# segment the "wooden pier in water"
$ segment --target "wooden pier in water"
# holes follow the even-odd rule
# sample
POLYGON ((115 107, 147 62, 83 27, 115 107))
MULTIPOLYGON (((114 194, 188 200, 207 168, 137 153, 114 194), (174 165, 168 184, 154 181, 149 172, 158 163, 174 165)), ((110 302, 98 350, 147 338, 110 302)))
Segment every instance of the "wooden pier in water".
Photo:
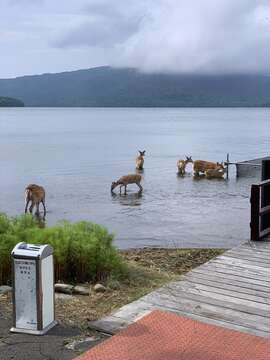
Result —
POLYGON ((183 276, 180 281, 172 282, 138 300, 124 306, 112 314, 100 320, 90 323, 90 327, 109 334, 114 334, 153 310, 157 309, 171 312, 204 322, 265 337, 270 338, 270 239, 266 241, 247 243, 225 252, 220 256, 196 268, 183 276))

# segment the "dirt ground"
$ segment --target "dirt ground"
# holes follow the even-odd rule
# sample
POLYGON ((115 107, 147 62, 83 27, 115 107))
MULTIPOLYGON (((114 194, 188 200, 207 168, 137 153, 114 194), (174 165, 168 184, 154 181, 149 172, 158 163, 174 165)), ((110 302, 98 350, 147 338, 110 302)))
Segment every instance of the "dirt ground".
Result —
MULTIPOLYGON (((121 281, 110 279, 105 283, 106 289, 105 293, 96 293, 93 289, 93 284, 83 284, 90 287, 90 296, 56 294, 56 319, 64 326, 78 327, 85 334, 91 334, 88 329, 88 323, 110 313, 124 305, 135 300, 172 280, 177 280, 179 276, 204 263, 223 252, 225 250, 217 249, 173 249, 145 248, 120 251, 128 266, 129 272, 127 278, 121 281)), ((11 295, 1 295, 0 300, 2 308, 5 308, 6 314, 12 313, 11 295)))

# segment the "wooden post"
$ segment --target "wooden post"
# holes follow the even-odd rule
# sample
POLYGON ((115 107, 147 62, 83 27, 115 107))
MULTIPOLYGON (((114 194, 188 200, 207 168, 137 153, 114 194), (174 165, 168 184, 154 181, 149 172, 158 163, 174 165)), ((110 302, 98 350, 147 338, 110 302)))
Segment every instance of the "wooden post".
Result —
POLYGON ((252 184, 251 189, 251 196, 250 200, 251 206, 251 217, 250 228, 251 232, 250 233, 250 237, 252 241, 256 241, 260 239, 260 213, 259 215, 260 207, 260 187, 257 185, 252 184))
MULTIPOLYGON (((270 187, 269 185, 267 186, 263 186, 261 190, 261 208, 265 207, 269 205, 270 205, 270 187)), ((270 160, 262 160, 262 171, 261 178, 262 176, 262 181, 270 179, 270 160)), ((266 214, 261 216, 261 230, 266 230, 264 229, 270 228, 270 214, 266 214)))
POLYGON ((229 153, 227 153, 227 162, 226 160, 227 164, 226 178, 228 181, 229 177, 229 153))

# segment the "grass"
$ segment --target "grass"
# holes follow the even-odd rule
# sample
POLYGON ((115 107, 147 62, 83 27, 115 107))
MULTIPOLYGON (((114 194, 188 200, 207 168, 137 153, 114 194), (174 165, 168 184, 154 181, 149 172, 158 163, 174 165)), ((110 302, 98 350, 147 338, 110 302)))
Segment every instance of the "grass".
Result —
POLYGON ((109 233, 107 229, 99 225, 89 222, 83 221, 75 223, 64 221, 52 227, 40 228, 32 216, 27 215, 11 218, 4 214, 0 214, 0 284, 9 283, 11 274, 10 252, 18 242, 23 241, 35 244, 50 244, 54 249, 55 271, 55 280, 74 282, 99 281, 105 281, 108 277, 119 278, 126 276, 127 269, 124 262, 116 248, 113 245, 113 235, 109 233))
MULTIPOLYGON (((0 283, 6 283, 10 278, 10 253, 13 247, 20 241, 42 244, 47 243, 54 247, 55 269, 56 279, 66 282, 83 283, 91 288, 90 296, 74 296, 69 299, 56 299, 56 318, 65 325, 79 326, 84 332, 88 332, 87 327, 88 321, 96 320, 122 306, 133 301, 173 280, 179 279, 181 275, 202 264, 223 252, 223 249, 169 249, 149 248, 118 251, 113 245, 113 236, 104 227, 88 222, 80 222, 72 224, 68 222, 63 222, 51 227, 41 229, 31 216, 23 216, 12 218, 0 213, 0 283), (107 291, 103 293, 96 293, 92 288, 97 281, 102 283, 107 287, 107 291)), ((0 305, 6 309, 7 313, 11 313, 11 301, 8 296, 2 295, 0 299, 0 305)))

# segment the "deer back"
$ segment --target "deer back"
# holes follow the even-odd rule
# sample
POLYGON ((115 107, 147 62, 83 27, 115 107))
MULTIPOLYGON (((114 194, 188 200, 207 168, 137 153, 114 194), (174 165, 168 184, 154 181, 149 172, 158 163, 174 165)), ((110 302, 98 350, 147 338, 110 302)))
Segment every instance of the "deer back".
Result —
POLYGON ((217 163, 213 162, 206 161, 202 160, 195 160, 193 163, 193 167, 194 171, 198 171, 205 172, 207 170, 212 169, 216 169, 217 167, 217 163))

